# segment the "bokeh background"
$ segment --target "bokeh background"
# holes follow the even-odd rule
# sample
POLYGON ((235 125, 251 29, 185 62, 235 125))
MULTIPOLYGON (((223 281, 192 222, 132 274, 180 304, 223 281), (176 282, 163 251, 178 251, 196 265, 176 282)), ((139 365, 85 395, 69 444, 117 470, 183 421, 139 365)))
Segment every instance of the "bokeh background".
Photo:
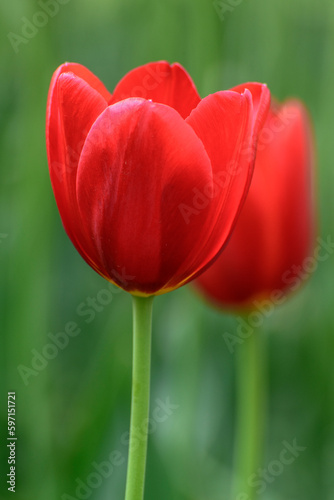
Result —
MULTIPOLYGON (((44 126, 47 92, 52 72, 64 61, 81 62, 98 75, 110 90, 129 69, 147 62, 162 59, 183 64, 193 77, 201 96, 247 81, 265 81, 279 100, 292 96, 301 97, 311 112, 317 141, 319 233, 323 238, 334 238, 333 188, 334 44, 334 3, 330 0, 282 0, 273 3, 266 0, 172 0, 164 3, 151 0, 53 0, 53 12, 36 32, 25 27, 36 15, 48 1, 16 0, 0 4, 0 411, 0 498, 10 498, 4 475, 8 473, 6 440, 7 391, 16 391, 17 427, 17 500, 122 499, 124 495, 131 386, 131 299, 126 293, 108 288, 108 284, 85 264, 71 245, 61 225, 50 184, 45 151, 44 126), (61 332, 73 321, 81 331, 65 348, 51 351, 46 362, 39 356, 51 341, 49 335, 61 332), (109 460, 113 452, 114 468, 96 480, 96 465, 109 460), (15 50, 7 34, 21 35, 15 50), (22 377, 22 366, 33 370, 22 377)), ((145 499, 150 500, 229 500, 235 423, 235 389, 236 353, 230 353, 222 334, 237 332, 238 317, 207 308, 188 287, 156 299, 153 324, 152 409, 171 403, 164 422, 151 421, 145 499)), ((333 365, 334 343, 334 255, 328 255, 297 293, 265 319, 261 327, 267 343, 268 386, 268 408, 263 465, 265 469, 280 456, 285 441, 305 448, 293 462, 267 481, 262 500, 334 499, 334 388, 333 365)))

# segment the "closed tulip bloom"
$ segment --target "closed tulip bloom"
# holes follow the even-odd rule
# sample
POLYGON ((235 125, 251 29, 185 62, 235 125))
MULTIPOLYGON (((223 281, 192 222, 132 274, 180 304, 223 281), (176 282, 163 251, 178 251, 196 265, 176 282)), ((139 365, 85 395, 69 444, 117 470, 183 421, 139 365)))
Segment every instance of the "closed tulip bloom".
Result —
POLYGON ((119 82, 113 93, 109 92, 97 77, 82 65, 67 63, 59 67, 53 76, 48 97, 46 133, 48 160, 53 190, 64 227, 74 246, 89 265, 103 277, 135 295, 145 296, 164 293, 181 286, 193 279, 213 262, 227 241, 248 192, 253 169, 256 143, 268 111, 270 96, 266 85, 252 83, 227 91, 218 92, 201 99, 189 75, 180 65, 157 62, 134 69, 119 82))
POLYGON ((275 301, 283 301, 289 291, 297 290, 307 275, 304 268, 307 258, 312 256, 314 240, 313 157, 313 144, 309 117, 303 105, 298 100, 291 100, 280 106, 275 104, 268 114, 266 122, 260 134, 253 177, 248 196, 229 242, 224 251, 214 264, 196 280, 196 287, 211 301, 217 305, 228 308, 251 308, 255 306, 254 300, 269 299, 275 301))

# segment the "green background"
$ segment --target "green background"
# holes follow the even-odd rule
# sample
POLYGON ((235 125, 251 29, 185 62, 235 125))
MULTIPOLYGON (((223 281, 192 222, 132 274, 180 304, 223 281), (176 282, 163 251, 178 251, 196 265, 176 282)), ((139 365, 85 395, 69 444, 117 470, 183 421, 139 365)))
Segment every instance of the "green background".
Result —
MULTIPOLYGON (((87 299, 104 297, 108 284, 85 264, 72 246, 61 225, 50 184, 45 150, 44 127, 47 91, 53 70, 64 61, 81 62, 98 75, 110 90, 127 71, 146 62, 164 59, 182 63, 193 77, 201 96, 247 81, 264 81, 279 100, 295 95, 303 100, 312 114, 317 142, 319 235, 334 238, 333 203, 334 29, 334 3, 330 0, 237 1, 171 0, 167 3, 150 0, 70 0, 30 38, 13 49, 7 34, 11 32, 22 36, 23 18, 31 20, 41 8, 36 1, 14 0, 0 5, 0 412, 0 498, 11 498, 3 477, 8 473, 6 439, 7 391, 16 391, 17 427, 17 500, 57 500, 65 493, 75 498, 78 478, 86 484, 96 464, 108 460, 114 450, 119 451, 115 469, 84 497, 94 500, 121 499, 124 495, 131 384, 131 299, 126 293, 113 289, 109 302, 89 316, 79 316, 77 307, 88 308, 87 299), (31 368, 34 348, 40 354, 50 341, 48 334, 63 332, 68 322, 76 322, 81 332, 44 367, 28 377, 26 386, 17 368, 20 364, 31 368)), ((175 407, 163 422, 153 421, 149 441, 145 499, 157 500, 230 500, 230 491, 235 413, 235 353, 231 355, 223 338, 224 332, 237 333, 238 317, 209 309, 195 296, 189 286, 156 299, 153 322, 152 409, 169 400, 175 407)), ((264 469, 278 459, 286 441, 305 447, 298 457, 279 474, 270 476, 261 498, 268 500, 334 499, 334 383, 333 372, 334 335, 334 256, 330 254, 298 292, 262 322, 268 353, 268 418, 265 432, 264 469)))

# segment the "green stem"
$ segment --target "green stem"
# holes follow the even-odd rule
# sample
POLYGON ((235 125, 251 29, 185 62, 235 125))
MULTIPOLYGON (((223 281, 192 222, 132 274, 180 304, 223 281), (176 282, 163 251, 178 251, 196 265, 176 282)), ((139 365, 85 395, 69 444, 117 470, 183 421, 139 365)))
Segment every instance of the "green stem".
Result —
POLYGON ((133 358, 132 391, 129 452, 125 500, 143 500, 147 449, 148 424, 149 412, 150 386, 151 342, 151 333, 153 296, 149 297, 141 297, 133 296, 133 358))
POLYGON ((242 498, 249 500, 255 500, 257 488, 251 484, 251 476, 257 473, 258 469, 261 465, 265 430, 266 396, 266 385, 265 352, 264 338, 261 331, 255 331, 249 338, 245 339, 244 343, 236 347, 237 353, 237 412, 234 467, 234 483, 232 500, 238 500, 242 498))

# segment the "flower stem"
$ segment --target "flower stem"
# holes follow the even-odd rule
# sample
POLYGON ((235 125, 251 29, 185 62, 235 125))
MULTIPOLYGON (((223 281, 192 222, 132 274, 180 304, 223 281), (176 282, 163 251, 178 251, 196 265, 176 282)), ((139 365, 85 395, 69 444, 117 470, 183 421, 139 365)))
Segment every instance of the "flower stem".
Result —
POLYGON ((257 473, 258 469, 261 465, 265 430, 266 394, 265 351, 264 338, 261 331, 256 331, 241 345, 237 346, 237 415, 234 465, 235 469, 233 493, 231 499, 236 500, 243 497, 249 500, 255 500, 257 488, 251 484, 251 476, 257 473))
POLYGON ((153 296, 147 297, 141 297, 133 296, 133 357, 132 390, 130 433, 128 464, 125 500, 143 500, 147 449, 148 422, 149 412, 150 386, 151 341, 153 296))

